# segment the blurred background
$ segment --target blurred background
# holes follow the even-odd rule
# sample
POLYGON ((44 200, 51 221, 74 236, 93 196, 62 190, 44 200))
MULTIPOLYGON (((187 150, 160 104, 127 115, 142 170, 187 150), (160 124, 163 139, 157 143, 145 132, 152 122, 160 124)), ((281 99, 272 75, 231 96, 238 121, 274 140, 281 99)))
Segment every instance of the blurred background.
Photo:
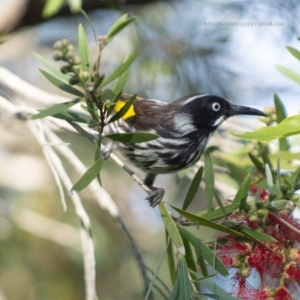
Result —
MULTIPOLYGON (((141 50, 141 54, 131 68, 125 92, 162 100, 168 102, 184 95, 196 93, 208 93, 220 95, 236 103, 261 107, 273 105, 273 92, 278 93, 287 108, 289 115, 300 111, 299 87, 279 72, 274 65, 279 64, 299 70, 296 59, 284 48, 288 45, 300 49, 298 16, 300 12, 300 4, 297 0, 255 1, 216 1, 194 0, 168 1, 112 1, 83 1, 83 9, 89 14, 98 35, 105 34, 116 19, 124 13, 137 17, 136 22, 116 37, 103 53, 101 71, 107 74, 121 63, 129 52, 141 50)), ((22 123, 6 118, 0 111, 0 300, 63 299, 84 299, 83 262, 78 234, 79 220, 75 217, 73 205, 68 202, 68 212, 63 212, 56 185, 39 146, 22 123)), ((35 52, 51 60, 53 42, 66 38, 76 45, 78 24, 83 23, 89 36, 91 58, 97 56, 97 48, 90 26, 82 15, 72 15, 67 4, 53 17, 48 19, 42 18, 43 0, 0 0, 0 29, 1 34, 0 64, 25 80, 44 90, 65 96, 42 77, 38 70, 41 66, 31 54, 35 52)), ((86 209, 91 219, 96 249, 97 271, 97 290, 99 299, 142 299, 142 287, 137 266, 122 232, 114 220, 96 204, 88 193, 83 193, 86 209)), ((144 199, 146 195, 126 173, 112 162, 108 161, 103 171, 103 185, 117 203, 125 222, 141 250, 146 262, 152 269, 156 269, 165 248, 164 232, 158 210, 150 208, 144 199)), ((167 191, 165 201, 180 205, 189 185, 188 179, 176 180, 175 175, 159 176, 159 186, 164 186, 167 191)), ((92 164, 94 153, 93 146, 86 140, 75 135, 60 134, 87 166, 92 164)), ((169 284, 168 270, 165 263, 159 275, 169 284)), ((195 200, 201 201, 201 191, 195 200)), ((74 173, 74 180, 78 179, 74 173)))

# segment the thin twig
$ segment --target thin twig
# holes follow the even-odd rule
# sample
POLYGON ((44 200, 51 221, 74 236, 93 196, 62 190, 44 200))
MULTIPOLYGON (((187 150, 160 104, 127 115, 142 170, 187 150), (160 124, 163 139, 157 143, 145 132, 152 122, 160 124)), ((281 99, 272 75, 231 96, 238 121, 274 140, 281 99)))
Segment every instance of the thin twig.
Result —
MULTIPOLYGON (((96 284, 95 280, 96 276, 95 265, 94 249, 94 245, 91 233, 91 227, 89 217, 85 210, 77 193, 73 192, 70 196, 72 200, 73 204, 75 208, 75 212, 79 218, 81 222, 80 234, 83 253, 84 264, 85 270, 86 294, 86 300, 97 300, 96 289, 96 284)), ((62 182, 67 190, 71 190, 73 185, 60 160, 56 154, 51 147, 45 148, 48 153, 50 159, 53 166, 56 170, 59 175, 62 182)), ((28 127, 33 135, 42 146, 45 141, 45 139, 42 121, 39 120, 27 122, 28 127)))

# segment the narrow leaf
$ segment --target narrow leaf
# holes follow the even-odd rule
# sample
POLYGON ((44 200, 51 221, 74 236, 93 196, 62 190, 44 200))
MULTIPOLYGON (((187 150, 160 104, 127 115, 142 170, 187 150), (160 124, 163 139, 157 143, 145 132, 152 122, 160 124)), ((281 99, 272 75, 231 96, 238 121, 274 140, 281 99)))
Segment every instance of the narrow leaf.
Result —
POLYGON ((58 104, 55 105, 47 109, 43 110, 42 110, 38 113, 32 116, 32 119, 36 119, 43 118, 49 116, 56 115, 54 114, 60 113, 67 110, 67 109, 80 102, 81 99, 79 98, 75 99, 75 100, 58 104))
POLYGON ((239 226, 241 232, 255 240, 261 242, 259 243, 267 242, 274 243, 278 242, 276 239, 271 236, 268 235, 261 232, 257 231, 245 226, 239 226))
MULTIPOLYGON (((180 233, 182 238, 185 250, 185 257, 187 265, 190 270, 197 271, 197 265, 195 260, 194 257, 191 245, 188 239, 184 237, 184 235, 180 233)), ((179 230, 180 231, 180 227, 179 230)))
POLYGON ((58 77, 62 80, 66 82, 70 79, 70 76, 67 75, 62 73, 59 68, 43 57, 36 53, 33 53, 33 54, 38 61, 50 71, 57 77, 58 77))
POLYGON ((86 35, 84 27, 83 28, 82 24, 79 24, 78 31, 78 43, 79 55, 81 59, 81 66, 83 71, 89 71, 90 66, 89 61, 89 57, 88 44, 86 35))
POLYGON ((239 207, 240 203, 234 203, 236 204, 223 205, 223 209, 220 207, 216 208, 212 211, 206 211, 199 213, 201 214, 196 214, 204 218, 211 220, 217 220, 223 217, 224 217, 224 212, 225 210, 225 215, 228 215, 234 211, 239 207))
POLYGON ((224 217, 227 216, 227 213, 223 204, 222 200, 221 200, 219 195, 217 191, 215 191, 214 195, 217 202, 221 211, 222 211, 224 217))
MULTIPOLYGON (((158 275, 158 273, 164 260, 165 256, 167 252, 167 248, 166 248, 163 254, 157 267, 152 279, 146 295, 144 299, 144 300, 148 300, 151 293, 151 291, 154 285, 154 283, 158 275)), ((167 246, 168 248, 168 245, 167 246)))
POLYGON ((71 191, 74 190, 78 192, 82 190, 87 186, 97 177, 101 170, 103 165, 103 159, 99 158, 83 175, 74 185, 71 190, 71 191))
POLYGON ((232 202, 232 204, 240 204, 242 200, 246 197, 247 197, 249 190, 251 182, 251 174, 248 174, 244 179, 239 188, 239 189, 236 194, 232 202))
POLYGON ((59 119, 62 119, 71 122, 77 122, 81 123, 90 124, 93 122, 89 117, 82 115, 76 114, 78 113, 73 113, 69 111, 65 111, 56 114, 52 116, 59 119))
POLYGON ((130 66, 139 55, 141 53, 137 52, 128 57, 128 59, 123 63, 111 74, 105 78, 102 82, 100 86, 102 87, 106 85, 117 78, 118 77, 122 75, 130 66))
POLYGON ((173 285, 175 284, 177 275, 175 259, 174 246, 174 245, 171 241, 170 235, 169 235, 167 230, 165 230, 166 232, 166 241, 168 246, 167 247, 168 260, 168 264, 171 280, 173 285))
POLYGON ((265 166, 266 176, 268 188, 269 193, 272 193, 273 187, 273 178, 271 170, 269 164, 266 164, 265 166))
POLYGON ((287 114, 284 105, 279 96, 275 93, 274 96, 274 102, 276 110, 277 122, 278 123, 282 122, 287 116, 287 114))
POLYGON ((183 242, 177 227, 174 222, 166 208, 163 202, 160 202, 159 207, 160 212, 162 217, 162 219, 165 225, 165 227, 171 239, 171 240, 177 248, 178 249, 183 249, 183 242))
POLYGON ((185 238, 192 244, 195 249, 197 256, 202 256, 212 267, 216 269, 216 271, 220 273, 221 275, 225 276, 229 275, 228 271, 224 264, 219 259, 214 252, 199 239, 194 235, 185 229, 181 227, 179 227, 179 231, 181 235, 185 238))
MULTIPOLYGON (((287 114, 284 105, 278 95, 275 92, 274 97, 274 103, 276 108, 276 112, 277 122, 278 124, 284 120, 287 116, 287 114)), ((289 145, 287 139, 285 138, 280 138, 279 141, 280 151, 285 151, 289 149, 289 145)))
POLYGON ((300 51, 292 47, 288 46, 286 47, 287 49, 293 56, 299 60, 300 60, 300 51))
MULTIPOLYGON (((116 94, 117 94, 123 91, 124 88, 127 81, 127 80, 129 73, 129 69, 127 69, 127 70, 123 72, 123 74, 118 77, 116 81, 113 89, 116 94)), ((128 54, 125 59, 124 62, 126 62, 130 56, 129 54, 128 54)))
POLYGON ((212 210, 213 206, 214 193, 215 189, 214 184, 215 181, 214 176, 214 172, 213 165, 210 154, 207 150, 205 157, 205 185, 206 183, 205 190, 205 194, 206 198, 207 208, 208 211, 212 210))
POLYGON ((133 133, 111 134, 104 136, 111 139, 115 141, 126 143, 137 143, 146 142, 157 139, 159 137, 158 135, 146 132, 135 132, 133 133))
POLYGON ((262 157, 264 164, 268 164, 271 170, 272 168, 273 170, 273 165, 271 159, 270 159, 268 154, 266 150, 263 150, 262 153, 262 157))
POLYGON ((133 17, 127 18, 127 14, 121 16, 110 28, 107 34, 106 33, 107 39, 106 43, 109 43, 113 38, 118 33, 132 22, 135 20, 135 17, 133 17))
POLYGON ((138 94, 134 94, 129 100, 127 100, 125 105, 109 119, 108 124, 117 120, 123 117, 127 112, 135 100, 137 95, 138 94))
POLYGON ((170 296, 168 300, 179 300, 179 286, 180 276, 178 275, 176 279, 175 283, 173 287, 173 289, 170 296))
POLYGON ((282 183, 281 178, 281 173, 280 160, 280 156, 278 153, 277 162, 277 174, 278 186, 281 186, 282 183))
POLYGON ((184 256, 180 256, 179 276, 179 298, 177 299, 192 299, 192 292, 191 285, 189 277, 189 274, 186 262, 184 256))
POLYGON ((43 18, 49 18, 57 13, 59 13, 58 12, 64 4, 65 2, 65 0, 57 0, 55 1, 51 0, 47 0, 43 8, 42 15, 43 18))
POLYGON ((192 222, 198 224, 196 225, 201 225, 220 231, 232 234, 236 236, 243 236, 243 234, 219 224, 213 222, 200 216, 189 213, 181 209, 171 205, 169 205, 183 216, 188 219, 192 222))
POLYGON ((84 97, 85 95, 80 91, 68 84, 53 76, 49 73, 45 71, 40 69, 40 72, 54 85, 60 89, 66 92, 74 95, 80 97, 84 97))
POLYGON ((263 162, 262 162, 255 156, 251 153, 248 153, 249 157, 250 158, 252 162, 259 171, 263 174, 264 174, 264 166, 263 162))
POLYGON ((296 189, 298 184, 300 181, 300 166, 294 174, 293 187, 295 189, 296 189))
POLYGON ((300 85, 300 74, 297 72, 287 67, 280 65, 278 65, 276 66, 278 70, 286 76, 293 80, 294 81, 298 84, 300 85))
POLYGON ((94 143, 95 139, 95 137, 91 134, 85 130, 79 125, 76 123, 72 121, 68 121, 69 124, 80 134, 88 139, 93 143, 94 143))
POLYGON ((183 209, 186 210, 194 198, 198 190, 202 179, 203 171, 203 167, 201 166, 198 170, 193 179, 190 186, 185 198, 183 205, 183 209))
POLYGON ((67 0, 68 3, 71 11, 73 14, 76 13, 80 12, 81 10, 82 4, 82 0, 67 0))
POLYGON ((275 126, 262 127, 252 132, 247 132, 240 134, 231 133, 232 135, 243 138, 244 139, 251 140, 268 141, 274 139, 300 134, 300 126, 299 128, 300 120, 300 114, 296 114, 298 115, 291 116, 285 119, 279 124, 275 126))

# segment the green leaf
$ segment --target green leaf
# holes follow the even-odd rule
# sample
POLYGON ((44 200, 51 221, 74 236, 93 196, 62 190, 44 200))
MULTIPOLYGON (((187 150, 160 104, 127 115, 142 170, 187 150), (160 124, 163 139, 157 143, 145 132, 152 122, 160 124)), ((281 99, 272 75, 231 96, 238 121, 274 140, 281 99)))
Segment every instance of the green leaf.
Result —
POLYGON ((82 0, 67 0, 68 3, 71 11, 73 14, 76 13, 80 12, 81 10, 82 4, 82 0))
POLYGON ((300 114, 286 118, 279 124, 275 126, 264 127, 259 129, 252 132, 246 132, 242 134, 238 134, 232 133, 231 134, 235 136, 240 137, 247 140, 252 140, 267 141, 284 137, 300 134, 300 114))
POLYGON ((251 174, 248 174, 244 179, 239 188, 232 202, 233 205, 239 205, 239 209, 242 210, 244 210, 245 200, 247 198, 251 182, 251 174))
POLYGON ((103 75, 99 76, 97 76, 94 86, 94 90, 97 90, 103 81, 105 76, 103 75))
POLYGON ((177 276, 175 283, 173 287, 173 289, 170 296, 168 300, 179 300, 179 286, 180 276, 177 276))
POLYGON ((263 174, 264 174, 264 166, 263 162, 262 162, 255 156, 251 153, 248 153, 249 157, 250 158, 252 162, 259 171, 263 174))
POLYGON ((72 192, 73 190, 78 192, 82 190, 87 186, 97 177, 101 170, 103 165, 103 159, 99 158, 83 175, 74 185, 71 190, 72 192))
POLYGON ((167 230, 165 230, 166 232, 166 241, 168 246, 167 248, 168 260, 168 264, 171 280, 173 285, 175 284, 177 275, 175 259, 174 246, 174 245, 171 241, 170 235, 169 235, 167 230))
POLYGON ((191 233, 185 229, 181 227, 179 227, 179 231, 181 235, 185 238, 192 244, 195 249, 197 256, 201 256, 218 272, 222 275, 225 276, 229 275, 228 271, 224 264, 219 259, 214 252, 199 239, 191 233))
POLYGON ((139 56, 140 52, 137 52, 128 57, 128 59, 124 62, 112 73, 103 80, 100 86, 102 87, 106 85, 120 76, 126 71, 138 56, 139 56))
POLYGON ((281 173, 280 160, 280 156, 278 153, 277 162, 277 176, 278 184, 280 187, 282 183, 281 178, 281 173))
POLYGON ((241 232, 245 234, 245 235, 250 237, 250 238, 255 240, 259 242, 260 243, 267 242, 274 243, 278 242, 276 239, 271 236, 268 235, 261 232, 257 231, 245 226, 239 226, 241 232))
POLYGON ((300 166, 294 174, 293 187, 295 190, 297 186, 300 181, 300 166))
POLYGON ((232 296, 218 285, 210 280, 211 279, 205 278, 201 280, 201 284, 202 284, 208 289, 215 294, 220 296, 216 299, 223 300, 238 300, 240 299, 232 296))
POLYGON ((300 85, 300 74, 297 72, 287 67, 280 65, 276 65, 277 69, 286 76, 293 80, 294 81, 298 84, 300 85))
POLYGON ((126 13, 125 15, 121 16, 110 28, 107 34, 106 33, 107 39, 106 44, 110 42, 114 37, 117 34, 137 18, 133 17, 128 18, 126 13))
MULTIPOLYGON (((127 70, 123 72, 123 74, 118 77, 116 81, 113 89, 116 94, 118 94, 123 91, 124 88, 127 81, 127 80, 129 73, 129 69, 127 69, 127 70)), ((128 54, 125 59, 124 62, 126 62, 130 56, 129 54, 128 54)))
POLYGON ((60 89, 66 92, 74 95, 80 97, 85 97, 85 95, 80 91, 68 84, 51 75, 51 74, 45 71, 40 69, 40 72, 54 85, 60 89))
POLYGON ((183 205, 183 209, 186 210, 194 198, 198 190, 202 179, 203 171, 203 167, 201 166, 198 170, 193 179, 190 186, 185 198, 183 205))
POLYGON ((90 67, 89 58, 89 52, 87 39, 84 27, 83 28, 82 24, 79 24, 78 31, 78 43, 79 55, 81 59, 81 66, 83 71, 87 71, 88 72, 90 67))
MULTIPOLYGON (((222 207, 217 207, 219 208, 216 208, 212 211, 205 211, 198 214, 197 215, 210 220, 217 220, 223 217, 224 217, 224 211, 220 208, 222 207)), ((223 207, 226 213, 226 215, 228 215, 237 209, 240 205, 240 203, 234 203, 236 204, 223 205, 223 207)))
POLYGON ((214 195, 217 203, 218 203, 219 207, 222 212, 224 217, 228 216, 227 215, 227 213, 223 204, 222 200, 220 198, 218 191, 215 191, 214 195))
POLYGON ((60 69, 61 68, 59 68, 43 57, 36 53, 33 53, 33 54, 38 61, 50 71, 57 77, 66 82, 70 79, 70 76, 62 73, 60 69))
POLYGON ((159 204, 159 209, 166 229, 171 239, 171 240, 177 248, 182 250, 183 248, 183 242, 177 227, 175 223, 171 217, 164 204, 162 200, 159 204))
POLYGON ((61 9, 65 2, 65 0, 47 0, 43 8, 42 15, 43 18, 49 18, 57 13, 61 9))
POLYGON ((272 193, 273 187, 273 178, 271 170, 269 164, 266 164, 265 167, 266 176, 268 188, 269 193, 272 193))
POLYGON ((47 109, 43 110, 42 110, 38 113, 32 116, 32 118, 33 120, 50 116, 60 113, 67 110, 67 109, 80 102, 81 99, 79 98, 75 99, 75 100, 58 104, 55 105, 47 109))
POLYGON ((279 96, 275 93, 274 96, 274 102, 276 110, 277 122, 278 123, 282 122, 287 116, 287 114, 284 105, 279 96))
MULTIPOLYGON (((148 300, 151 293, 152 287, 153 289, 154 283, 155 281, 158 276, 158 273, 164 260, 165 256, 167 252, 167 247, 164 252, 162 257, 161 258, 159 263, 154 274, 149 287, 146 295, 144 299, 144 300, 148 300)), ((167 246, 168 248, 168 245, 167 246)))
POLYGON ((146 142, 157 139, 159 137, 158 135, 146 132, 135 132, 133 133, 111 134, 104 136, 111 139, 115 141, 126 143, 137 143, 146 142))
POLYGON ((270 159, 268 154, 266 150, 264 149, 262 152, 262 158, 265 165, 268 164, 271 170, 272 168, 273 170, 273 165, 271 159, 270 159))
MULTIPOLYGON (((197 265, 195 260, 194 257, 191 245, 188 239, 180 232, 183 242, 185 251, 185 257, 187 265, 190 270, 197 271, 197 265)), ((180 231, 180 227, 179 230, 180 231)))
POLYGON ((180 255, 180 259, 179 272, 178 276, 179 276, 179 299, 185 300, 192 299, 192 292, 191 285, 189 277, 189 274, 186 262, 183 255, 180 255))
POLYGON ((80 123, 91 124, 91 122, 93 122, 89 117, 70 112, 71 111, 63 111, 65 112, 58 113, 52 116, 56 118, 65 120, 71 122, 78 122, 80 123))
POLYGON ((299 60, 300 60, 300 51, 292 47, 288 46, 286 47, 287 49, 293 56, 299 60))
POLYGON ((284 182, 287 186, 290 191, 293 187, 293 184, 292 183, 289 179, 285 177, 283 180, 284 182))
POLYGON ((192 222, 197 224, 198 225, 202 225, 219 231, 229 233, 236 236, 243 236, 243 234, 219 224, 217 224, 209 220, 204 218, 197 215, 192 214, 185 211, 181 209, 171 205, 169 205, 183 216, 188 219, 192 222))
POLYGON ((135 94, 126 101, 125 105, 109 119, 108 124, 113 122, 121 118, 126 114, 128 110, 131 106, 135 100, 137 95, 138 94, 135 94))
POLYGON ((72 121, 68 121, 69 124, 80 134, 88 139, 89 139, 93 144, 96 138, 91 134, 85 130, 79 125, 76 123, 72 121))
POLYGON ((212 210, 213 206, 214 193, 215 189, 214 184, 215 180, 214 177, 214 172, 212 160, 209 152, 207 150, 205 157, 205 185, 206 183, 205 190, 205 194, 206 198, 207 208, 208 211, 212 210))
MULTIPOLYGON (((287 116, 287 114, 284 105, 278 95, 275 92, 274 97, 274 102, 276 109, 277 122, 278 124, 284 120, 287 116)), ((281 151, 285 151, 289 149, 289 145, 287 139, 285 138, 281 138, 283 139, 279 139, 280 152, 281 151)))

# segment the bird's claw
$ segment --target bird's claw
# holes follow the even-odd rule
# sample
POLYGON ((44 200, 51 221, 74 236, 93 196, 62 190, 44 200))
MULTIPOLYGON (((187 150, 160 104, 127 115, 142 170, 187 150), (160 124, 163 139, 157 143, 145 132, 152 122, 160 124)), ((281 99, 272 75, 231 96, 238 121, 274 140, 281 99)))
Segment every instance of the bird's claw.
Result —
POLYGON ((160 203, 160 202, 163 198, 165 191, 165 190, 161 188, 151 187, 150 187, 152 191, 151 191, 146 199, 149 203, 149 205, 153 208, 160 203))

